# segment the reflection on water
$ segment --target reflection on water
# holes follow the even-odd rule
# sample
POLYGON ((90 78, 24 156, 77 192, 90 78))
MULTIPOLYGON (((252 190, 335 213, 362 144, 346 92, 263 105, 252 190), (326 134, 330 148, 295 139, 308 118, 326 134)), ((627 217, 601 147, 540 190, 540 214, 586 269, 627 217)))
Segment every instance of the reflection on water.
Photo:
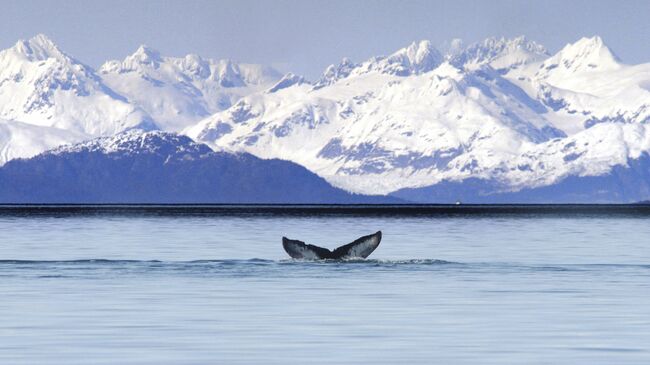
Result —
POLYGON ((645 214, 551 214, 547 213, 378 215, 348 214, 185 214, 181 210, 171 213, 69 214, 0 214, 0 364, 110 364, 213 363, 240 364, 369 363, 542 363, 637 364, 650 362, 650 226, 645 214), (279 242, 283 235, 332 248, 381 228, 385 238, 369 261, 315 262, 287 260, 279 242))

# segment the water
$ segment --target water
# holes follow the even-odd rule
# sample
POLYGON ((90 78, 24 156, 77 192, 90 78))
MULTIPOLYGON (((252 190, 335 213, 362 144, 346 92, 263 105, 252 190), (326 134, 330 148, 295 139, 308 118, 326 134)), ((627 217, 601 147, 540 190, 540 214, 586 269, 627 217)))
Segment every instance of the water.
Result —
POLYGON ((432 212, 403 215, 367 212, 301 211, 285 214, 258 211, 164 210, 61 211, 11 210, 0 210, 0 364, 359 364, 363 363, 456 364, 648 364, 650 358, 650 211, 609 208, 583 212, 562 208, 551 212, 538 209, 432 212), (300 262, 287 260, 279 242, 283 235, 331 248, 380 229, 384 240, 370 260, 346 262, 300 262))

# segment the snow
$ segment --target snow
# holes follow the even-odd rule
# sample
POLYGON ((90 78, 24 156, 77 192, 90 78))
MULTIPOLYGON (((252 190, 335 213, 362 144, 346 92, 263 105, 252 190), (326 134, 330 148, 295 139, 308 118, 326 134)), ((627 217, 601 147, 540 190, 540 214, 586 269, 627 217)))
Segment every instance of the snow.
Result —
POLYGON ((349 76, 350 74, 358 65, 354 64, 348 58, 344 58, 338 65, 331 65, 327 67, 322 76, 315 84, 315 88, 319 88, 330 85, 337 82, 338 80, 343 79, 349 76))
POLYGON ((64 144, 75 143, 89 138, 89 136, 71 131, 50 127, 37 126, 30 124, 14 121, 9 121, 0 119, 0 166, 10 160, 18 158, 28 158, 37 155, 43 151, 51 149, 64 144))
POLYGON ((345 60, 337 66, 331 65, 313 88, 298 86, 284 89, 273 95, 254 94, 244 98, 232 109, 216 114, 185 130, 188 135, 217 149, 249 152, 261 157, 286 159, 302 164, 337 186, 358 193, 388 193, 402 188, 428 186, 444 180, 461 180, 474 177, 499 181, 513 190, 554 184, 569 175, 586 176, 601 175, 649 150, 647 129, 642 125, 648 116, 649 65, 628 66, 621 63, 599 37, 584 38, 551 56, 541 45, 520 37, 512 40, 492 38, 442 57, 426 42, 414 43, 388 57, 377 57, 358 64, 345 60), (243 109, 250 113, 233 113, 243 109))
POLYGON ((299 76, 292 73, 288 73, 272 87, 268 91, 269 93, 273 93, 286 88, 304 83, 306 83, 304 77, 299 76))
POLYGON ((549 57, 547 50, 541 45, 522 36, 510 40, 505 38, 488 38, 482 42, 470 45, 466 48, 462 48, 461 41, 457 40, 451 46, 450 53, 448 57, 453 64, 460 68, 475 68, 484 64, 488 64, 497 71, 506 72, 514 68, 544 60, 549 57))
POLYGON ((403 76, 415 75, 431 71, 443 62, 443 57, 438 50, 436 50, 428 40, 422 40, 424 41, 414 42, 407 47, 401 49, 386 57, 375 57, 363 63, 358 67, 354 69, 353 73, 360 74, 371 72, 383 73, 392 75, 403 76))
POLYGON ((52 41, 43 35, 39 35, 27 41, 21 40, 13 47, 0 52, 0 118, 19 121, 30 124, 57 128, 94 136, 113 134, 125 129, 140 126, 154 127, 154 123, 146 113, 106 86, 90 67, 83 64, 59 50, 52 41))
POLYGON ((213 152, 207 146, 196 143, 187 137, 173 133, 160 131, 145 131, 134 129, 111 136, 96 138, 82 142, 58 147, 45 153, 59 155, 57 154, 84 152, 98 152, 104 154, 117 154, 124 156, 146 153, 154 154, 162 152, 166 155, 172 156, 177 155, 199 157, 202 155, 213 152))
POLYGON ((147 112, 161 129, 169 131, 178 131, 191 125, 208 116, 231 106, 243 96, 267 89, 278 81, 282 75, 271 68, 250 64, 237 64, 229 60, 219 60, 205 59, 193 54, 178 58, 161 56, 158 51, 143 45, 138 48, 135 53, 127 57, 122 61, 108 61, 99 68, 99 73, 105 82, 113 89, 126 96, 132 103, 137 105, 147 112))

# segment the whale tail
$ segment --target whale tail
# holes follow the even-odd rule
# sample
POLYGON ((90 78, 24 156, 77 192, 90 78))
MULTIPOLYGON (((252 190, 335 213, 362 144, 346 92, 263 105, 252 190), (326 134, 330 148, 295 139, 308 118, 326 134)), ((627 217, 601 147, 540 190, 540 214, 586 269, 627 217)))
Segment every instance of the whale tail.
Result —
POLYGON ((314 245, 308 244, 298 240, 294 240, 283 237, 283 247, 290 256, 295 259, 317 260, 322 259, 338 259, 367 258, 378 246, 382 237, 381 230, 373 234, 361 237, 350 243, 337 248, 334 251, 314 245))

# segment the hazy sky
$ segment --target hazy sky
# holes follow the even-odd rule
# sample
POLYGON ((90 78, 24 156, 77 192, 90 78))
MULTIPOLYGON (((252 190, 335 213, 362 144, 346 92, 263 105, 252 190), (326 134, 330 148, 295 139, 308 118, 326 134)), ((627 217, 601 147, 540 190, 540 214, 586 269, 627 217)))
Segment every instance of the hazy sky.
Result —
POLYGON ((389 54, 414 40, 429 39, 437 46, 454 38, 462 38, 467 44, 491 36, 513 37, 522 34, 543 44, 552 52, 583 36, 599 35, 627 63, 650 62, 650 1, 459 1, 351 1, 305 1, 168 1, 106 1, 76 0, 56 1, 2 0, 0 20, 0 48, 9 48, 19 39, 43 33, 49 36, 65 51, 88 64, 97 66, 107 59, 123 58, 143 43, 159 50, 165 55, 178 56, 193 53, 215 58, 230 58, 238 61, 269 64, 314 78, 328 65, 346 56, 355 61, 361 61, 375 55, 389 54))

